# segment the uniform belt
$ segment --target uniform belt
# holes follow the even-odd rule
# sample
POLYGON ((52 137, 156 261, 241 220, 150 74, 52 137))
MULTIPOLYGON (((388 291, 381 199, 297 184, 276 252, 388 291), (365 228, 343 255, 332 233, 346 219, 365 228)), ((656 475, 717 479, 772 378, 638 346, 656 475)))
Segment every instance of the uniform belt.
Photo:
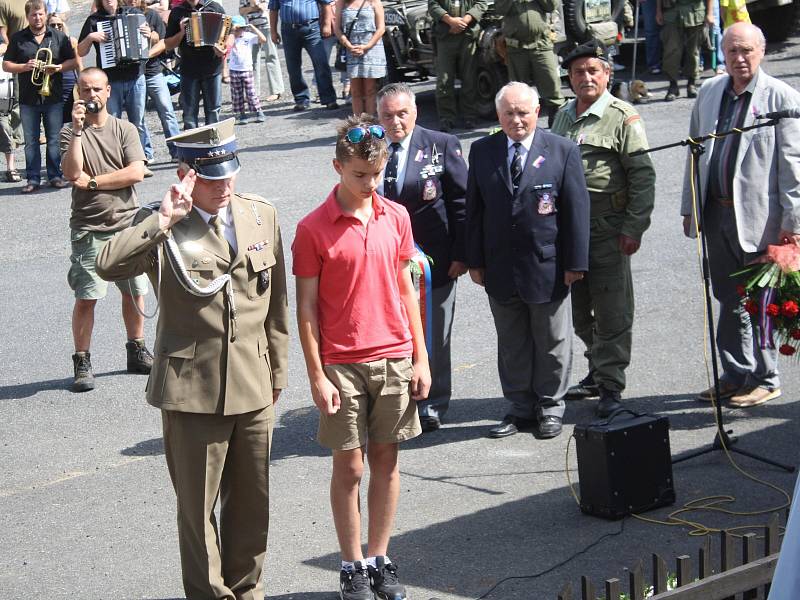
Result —
POLYGON ((290 23, 290 25, 292 29, 299 29, 307 26, 320 20, 316 18, 314 19, 313 19, 297 23, 290 23))
POLYGON ((719 206, 720 205, 728 208, 733 207, 734 204, 732 199, 724 198, 718 198, 718 197, 714 199, 718 202, 719 206))
POLYGON ((595 192, 590 192, 591 213, 592 217, 601 216, 611 213, 620 212, 615 207, 612 200, 612 194, 595 192))

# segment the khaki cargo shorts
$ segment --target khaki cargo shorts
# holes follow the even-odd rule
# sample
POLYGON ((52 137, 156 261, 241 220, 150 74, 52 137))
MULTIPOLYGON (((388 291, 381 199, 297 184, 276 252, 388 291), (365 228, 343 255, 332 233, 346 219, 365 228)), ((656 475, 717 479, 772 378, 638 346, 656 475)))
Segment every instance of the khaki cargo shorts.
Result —
POLYGON ((391 358, 364 363, 326 365, 324 369, 328 379, 339 389, 341 405, 339 411, 331 416, 320 414, 318 437, 319 444, 334 450, 350 450, 366 445, 367 439, 380 443, 395 443, 418 436, 421 430, 416 404, 410 397, 410 384, 413 373, 411 358, 391 358))
MULTIPOLYGON (((95 261, 102 248, 113 236, 115 232, 96 232, 80 230, 70 230, 71 244, 70 268, 67 277, 70 288, 74 290, 76 299, 87 300, 103 299, 106 295, 108 283, 96 273, 95 261)), ((130 279, 114 282, 121 292, 134 296, 144 296, 148 290, 148 280, 144 274, 130 279)))

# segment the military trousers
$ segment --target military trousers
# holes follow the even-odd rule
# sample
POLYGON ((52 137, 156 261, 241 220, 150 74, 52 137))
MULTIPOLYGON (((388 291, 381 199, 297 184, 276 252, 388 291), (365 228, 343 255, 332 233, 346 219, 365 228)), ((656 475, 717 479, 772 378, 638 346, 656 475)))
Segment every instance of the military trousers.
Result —
POLYGON ((200 414, 161 410, 166 460, 177 499, 177 523, 184 590, 188 600, 263 600, 262 568, 266 551, 269 515, 269 461, 274 412, 271 405, 266 408, 237 415, 200 414), (220 499, 219 524, 214 514, 216 499, 220 499))
POLYGON ((435 93, 438 113, 440 121, 447 121, 454 123, 457 117, 459 103, 463 118, 467 120, 474 120, 477 116, 476 100, 477 60, 477 44, 470 34, 463 33, 456 35, 449 35, 444 38, 437 38, 436 45, 435 65, 437 76, 436 89, 435 93), (460 94, 457 101, 455 89, 455 79, 461 80, 460 94))
POLYGON ((673 81, 678 81, 681 68, 683 62, 683 72, 689 81, 695 81, 699 74, 699 51, 703 36, 704 25, 685 27, 675 22, 666 23, 662 27, 661 34, 663 50, 662 67, 665 74, 673 81))
POLYGON ((575 333, 584 342, 590 370, 596 383, 611 391, 622 392, 626 386, 625 370, 630 363, 632 340, 632 328, 634 313, 634 302, 630 258, 619 250, 619 240, 621 217, 613 214, 606 217, 592 217, 589 256, 589 270, 584 279, 573 284, 571 294, 575 333))
POLYGON ((507 51, 507 57, 509 76, 509 81, 518 81, 526 83, 536 88, 540 97, 541 104, 548 114, 553 113, 565 103, 561 90, 558 66, 553 48, 517 48, 508 46, 507 51))

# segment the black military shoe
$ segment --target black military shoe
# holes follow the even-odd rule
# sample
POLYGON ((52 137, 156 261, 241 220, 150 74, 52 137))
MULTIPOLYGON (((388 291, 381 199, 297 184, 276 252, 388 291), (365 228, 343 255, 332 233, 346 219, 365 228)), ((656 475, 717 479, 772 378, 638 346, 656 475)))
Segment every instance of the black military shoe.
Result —
POLYGON ((601 387, 600 390, 600 398, 596 410, 597 417, 605 418, 609 416, 617 410, 623 408, 621 401, 621 396, 619 392, 611 391, 601 387))
POLYGON ((687 90, 686 88, 687 97, 690 98, 696 98, 697 96, 697 89, 694 80, 689 80, 687 84, 687 90))
POLYGON ((153 355, 145 345, 144 340, 135 340, 126 342, 127 360, 127 373, 149 374, 152 368, 153 360, 153 355))
POLYGON ((441 428, 441 419, 437 416, 425 415, 420 417, 421 428, 423 433, 431 432, 437 430, 441 428))
POLYGON ((565 396, 566 398, 571 400, 580 399, 590 399, 599 397, 600 393, 598 384, 594 380, 592 371, 579 382, 568 389, 565 396))
POLYGON ((376 567, 368 566, 370 586, 376 600, 407 600, 405 588, 399 582, 397 575, 397 566, 393 563, 386 564, 383 557, 376 557, 376 567))
POLYGON ((680 95, 678 84, 676 81, 671 80, 669 86, 667 93, 665 96, 664 100, 670 102, 668 101, 673 101, 680 95))
POLYGON ((93 390, 95 386, 94 377, 89 352, 76 352, 72 357, 74 369, 74 380, 71 388, 73 392, 83 392, 93 390))
POLYGON ((340 572, 340 600, 372 600, 373 596, 370 587, 370 580, 366 564, 360 561, 355 561, 353 570, 342 569, 340 572))

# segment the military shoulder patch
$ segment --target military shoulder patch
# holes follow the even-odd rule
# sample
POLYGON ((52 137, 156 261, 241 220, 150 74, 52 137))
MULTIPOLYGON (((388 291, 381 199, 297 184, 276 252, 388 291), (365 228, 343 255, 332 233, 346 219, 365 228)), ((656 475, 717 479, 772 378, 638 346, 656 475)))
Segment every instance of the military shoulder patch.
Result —
POLYGON ((636 114, 634 114, 625 119, 624 124, 624 125, 629 126, 634 123, 640 120, 642 120, 641 119, 640 115, 636 114))

